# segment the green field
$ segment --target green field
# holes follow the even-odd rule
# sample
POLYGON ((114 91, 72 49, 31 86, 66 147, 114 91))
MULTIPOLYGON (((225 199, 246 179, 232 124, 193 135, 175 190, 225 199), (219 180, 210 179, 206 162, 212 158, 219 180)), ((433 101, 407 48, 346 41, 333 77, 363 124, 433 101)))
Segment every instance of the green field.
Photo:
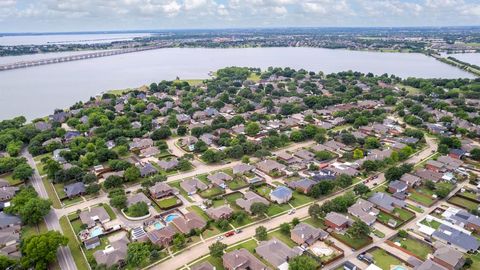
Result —
POLYGON ((418 256, 424 260, 427 259, 429 253, 430 254, 434 252, 433 248, 429 245, 419 240, 412 237, 403 238, 397 237, 392 241, 395 242, 399 242, 401 245, 401 247, 409 251, 418 256))
POLYGON ((355 238, 351 237, 348 233, 343 234, 335 233, 330 234, 335 238, 342 242, 343 242, 350 247, 355 249, 356 250, 360 249, 371 243, 372 239, 368 237, 360 238, 355 238))
POLYGON ((463 208, 470 210, 474 210, 478 209, 479 205, 478 203, 462 198, 458 196, 453 196, 447 201, 449 202, 463 208))
POLYGON ((397 258, 391 255, 384 250, 379 248, 377 248, 369 253, 373 255, 375 265, 385 270, 390 270, 392 265, 393 266, 398 265, 403 265, 403 262, 401 261, 397 258))
POLYGON ((89 267, 87 262, 84 256, 83 255, 80 244, 77 240, 77 239, 69 224, 69 222, 66 216, 62 216, 59 221, 62 229, 64 237, 65 235, 69 240, 68 245, 70 249, 76 265, 78 270, 89 270, 89 267))
POLYGON ((440 227, 441 223, 435 220, 433 220, 429 222, 425 219, 423 219, 420 223, 430 227, 434 229, 438 229, 440 227))
POLYGON ((160 208, 165 209, 169 209, 174 206, 178 204, 179 199, 176 197, 172 197, 163 199, 159 200, 156 200, 156 201, 160 208))
POLYGON ((202 198, 209 198, 214 197, 220 195, 224 193, 224 190, 218 187, 212 187, 214 188, 209 188, 205 190, 198 193, 202 198))

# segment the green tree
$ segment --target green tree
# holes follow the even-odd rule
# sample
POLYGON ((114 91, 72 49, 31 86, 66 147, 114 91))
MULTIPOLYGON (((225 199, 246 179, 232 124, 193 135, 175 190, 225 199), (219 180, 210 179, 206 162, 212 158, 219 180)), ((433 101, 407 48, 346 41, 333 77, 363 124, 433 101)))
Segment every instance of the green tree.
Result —
POLYGON ((353 154, 353 158, 356 159, 360 159, 364 157, 364 154, 362 150, 357 148, 357 149, 354 150, 353 154))
POLYGON ((141 217, 147 215, 149 212, 148 205, 144 202, 138 202, 128 207, 128 215, 134 217, 141 217))
POLYGON ((177 233, 174 237, 173 241, 173 245, 178 249, 182 249, 185 245, 186 243, 186 239, 184 235, 179 233, 177 233))
POLYGON ((166 127, 168 126, 164 126, 154 131, 151 135, 151 139, 155 140, 159 140, 166 139, 172 135, 170 128, 166 127))
POLYGON ((290 232, 291 228, 289 223, 282 223, 280 226, 280 232, 286 235, 290 235, 290 232))
POLYGON ((22 220, 25 224, 34 225, 38 224, 43 218, 45 216, 49 213, 51 204, 50 200, 41 199, 33 188, 34 187, 27 187, 21 189, 13 198, 11 201, 12 205, 6 208, 5 212, 12 214, 18 215, 22 220))
POLYGON ((344 174, 340 174, 342 175, 337 176, 336 181, 337 185, 343 188, 345 188, 353 184, 353 178, 351 176, 344 174))
POLYGON ((369 191, 370 193, 370 188, 364 184, 362 183, 355 185, 354 190, 355 194, 359 195, 363 195, 368 193, 369 191))
POLYGON ((17 262, 13 260, 6 256, 2 255, 0 255, 0 269, 6 269, 10 267, 12 267, 17 264, 17 262))
POLYGON ((310 206, 308 210, 309 215, 314 219, 317 220, 321 219, 325 214, 322 210, 322 209, 319 205, 315 203, 310 206))
POLYGON ((57 249, 61 246, 66 246, 68 242, 68 238, 56 231, 49 231, 46 233, 37 235, 33 235, 23 240, 21 248, 23 256, 21 262, 26 269, 31 267, 37 270, 42 270, 47 269, 49 264, 55 261, 57 256, 57 249))
POLYGON ((23 163, 19 165, 13 170, 12 177, 15 179, 27 180, 33 175, 34 171, 27 163, 23 163))
POLYGON ((477 161, 480 161, 480 148, 475 148, 470 151, 471 158, 477 161))
POLYGON ((435 194, 440 198, 446 198, 450 192, 450 190, 446 187, 441 187, 437 189, 436 188, 435 194))
POLYGON ((134 181, 140 178, 140 170, 136 167, 132 166, 125 170, 124 177, 127 182, 134 181))
POLYGON ((254 136, 258 134, 260 131, 260 125, 256 122, 249 122, 245 127, 245 133, 250 136, 254 136))
POLYGON ((353 237, 357 239, 360 239, 365 237, 369 235, 370 233, 370 228, 365 222, 358 220, 356 220, 348 230, 348 233, 353 237))
POLYGON ((315 259, 305 255, 301 255, 293 258, 289 261, 289 270, 315 270, 319 267, 315 259))
POLYGON ((139 242, 133 242, 128 245, 127 252, 126 263, 130 266, 135 268, 139 268, 146 265, 149 261, 151 252, 149 247, 147 244, 139 242))
POLYGON ((373 137, 367 137, 365 140, 365 145, 364 143, 365 148, 370 149, 375 149, 380 147, 381 146, 380 142, 377 138, 373 137))
POLYGON ((228 247, 227 245, 223 243, 218 241, 209 246, 210 254, 212 257, 216 258, 220 258, 223 256, 224 252, 224 250, 228 247))
POLYGON ((110 200, 110 205, 118 209, 122 209, 126 208, 127 204, 127 197, 123 194, 119 195, 117 195, 112 197, 110 200))
POLYGON ((250 210, 252 213, 253 214, 258 216, 265 215, 268 209, 268 205, 265 204, 260 202, 256 202, 251 205, 250 210))
POLYGON ((292 221, 292 226, 294 227, 300 223, 300 220, 297 218, 293 218, 292 221))
POLYGON ((267 229, 263 226, 258 226, 255 231, 255 236, 259 241, 263 241, 267 239, 267 229))

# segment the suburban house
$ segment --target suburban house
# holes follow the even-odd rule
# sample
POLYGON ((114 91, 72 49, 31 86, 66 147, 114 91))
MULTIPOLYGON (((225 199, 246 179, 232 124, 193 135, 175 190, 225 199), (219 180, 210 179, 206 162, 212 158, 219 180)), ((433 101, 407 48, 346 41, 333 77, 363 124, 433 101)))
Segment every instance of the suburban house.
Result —
POLYGON ((236 165, 232 167, 233 171, 233 174, 238 175, 243 175, 247 173, 251 172, 256 168, 253 166, 248 164, 242 163, 236 165))
POLYGON ((316 183, 316 182, 307 178, 304 178, 299 180, 288 182, 287 184, 289 187, 302 193, 307 194, 316 183))
POLYGON ((279 186, 274 190, 270 192, 270 200, 280 204, 286 203, 292 198, 293 194, 292 190, 287 187, 283 186, 279 186))
POLYGON ((140 170, 140 173, 141 177, 145 177, 153 175, 157 173, 158 173, 158 171, 152 164, 148 163, 140 163, 135 166, 140 170))
POLYGON ((18 187, 6 186, 4 186, 0 188, 0 202, 3 202, 11 200, 19 189, 18 187))
POLYGON ((445 268, 441 265, 437 263, 431 259, 428 259, 416 267, 415 266, 415 270, 447 270, 447 268, 445 268))
POLYGON ((445 244, 450 245, 454 247, 458 250, 462 252, 472 252, 477 251, 480 245, 476 237, 470 235, 458 230, 444 224, 442 224, 437 230, 433 232, 432 237, 437 240, 445 244))
POLYGON ((147 232, 147 236, 152 243, 156 245, 165 247, 171 244, 173 240, 174 235, 177 233, 173 225, 169 224, 168 225, 164 227, 159 230, 154 230, 147 232))
POLYGON ((241 270, 245 269, 252 270, 268 270, 267 266, 263 264, 260 260, 253 255, 249 253, 247 249, 241 248, 243 249, 234 250, 223 255, 222 259, 223 261, 223 265, 226 270, 241 270))
POLYGON ((216 208, 210 208, 205 211, 209 217, 213 219, 213 220, 226 219, 230 218, 232 216, 233 212, 233 210, 228 206, 224 205, 216 208))
POLYGON ((159 154, 160 154, 160 150, 155 146, 151 146, 146 148, 140 149, 139 157, 146 158, 155 156, 159 154))
POLYGON ((157 165, 161 168, 166 171, 175 169, 179 164, 179 163, 178 159, 174 158, 173 159, 167 160, 161 160, 157 162, 157 165))
POLYGON ((284 152, 279 152, 281 153, 277 153, 276 156, 279 160, 288 165, 294 164, 297 163, 298 163, 302 160, 288 153, 284 152))
POLYGON ((246 211, 251 214, 251 212, 250 208, 253 203, 262 203, 266 205, 270 205, 269 201, 257 194, 251 191, 247 191, 244 195, 244 198, 240 198, 236 200, 236 204, 240 207, 244 209, 246 211))
POLYGON ((145 149, 149 147, 152 147, 154 144, 153 140, 149 138, 135 138, 134 137, 133 142, 132 141, 129 145, 130 150, 135 151, 133 150, 138 150, 145 149))
POLYGON ((464 265, 465 261, 465 260, 462 253, 450 247, 446 246, 443 246, 436 249, 433 255, 432 260, 438 264, 450 270, 458 270, 464 265))
POLYGON ((189 269, 194 270, 216 270, 216 267, 215 267, 211 264, 208 262, 204 262, 198 265, 193 266, 189 269))
POLYGON ((393 211, 395 207, 403 208, 406 207, 406 203, 402 200, 395 198, 388 194, 380 192, 375 192, 368 200, 381 210, 389 213, 393 211))
POLYGON ((388 186, 388 191, 393 194, 399 193, 403 193, 407 191, 408 190, 408 186, 406 182, 398 180, 397 180, 390 182, 390 184, 388 186))
POLYGON ((349 218, 344 215, 334 212, 330 212, 326 215, 325 220, 325 225, 326 225, 331 228, 336 230, 339 231, 346 229, 350 224, 352 222, 349 218))
POLYGON ((442 217, 443 217, 451 223, 466 229, 476 232, 480 231, 480 217, 479 217, 468 212, 466 210, 460 209, 453 207, 449 207, 447 210, 442 213, 442 217))
POLYGON ((296 151, 292 154, 296 157, 299 158, 305 162, 310 162, 314 160, 315 158, 315 154, 309 151, 304 149, 301 149, 296 151))
POLYGON ((103 250, 96 251, 93 255, 98 265, 105 265, 108 267, 112 267, 112 266, 120 263, 125 260, 127 253, 127 247, 129 240, 125 237, 120 239, 113 242, 109 245, 103 250))
POLYGON ((233 178, 229 175, 223 172, 218 172, 212 175, 207 176, 207 179, 213 183, 220 183, 226 181, 231 181, 233 178))
POLYGON ((287 246, 287 245, 276 238, 272 238, 271 240, 267 241, 263 241, 259 243, 255 250, 256 253, 269 263, 278 269, 288 269, 288 261, 293 258, 302 254, 303 250, 299 247, 295 247, 291 248, 287 246))
POLYGON ((311 245, 317 241, 318 240, 324 240, 328 237, 328 233, 321 229, 319 229, 315 228, 308 224, 304 223, 299 223, 290 231, 291 235, 290 235, 292 240, 299 245, 308 244, 306 245, 311 245))
POLYGON ((358 218, 365 223, 370 226, 373 225, 376 220, 377 215, 379 214, 379 210, 375 208, 374 207, 373 203, 370 202, 360 198, 361 199, 358 199, 356 203, 348 208, 348 213, 353 216, 358 218))
POLYGON ((65 184, 64 189, 66 196, 66 197, 71 198, 78 196, 84 195, 86 191, 86 190, 85 186, 83 182, 77 182, 72 184, 66 185, 65 184))
POLYGON ((127 207, 129 207, 132 205, 142 202, 146 203, 149 207, 151 205, 151 201, 144 193, 140 192, 138 193, 137 193, 127 197, 127 207))
POLYGON ((157 199, 168 196, 176 194, 178 191, 167 184, 163 182, 157 182, 154 186, 150 187, 149 190, 150 193, 153 198, 157 199))
POLYGON ((17 226, 21 225, 21 219, 18 217, 13 215, 7 214, 3 212, 0 212, 0 229, 2 229, 13 226, 17 226))
POLYGON ((461 149, 451 149, 448 155, 450 157, 456 159, 462 159, 467 153, 467 152, 461 149))
POLYGON ((268 159, 267 159, 257 163, 256 164, 257 169, 264 173, 269 174, 269 175, 273 173, 278 173, 282 174, 286 167, 285 165, 281 164, 276 161, 268 159))
POLYGON ((439 173, 439 172, 443 172, 445 171, 444 164, 435 160, 431 160, 431 159, 426 162, 425 167, 426 169, 439 173))
POLYGON ((178 230, 182 233, 187 234, 191 232, 191 230, 196 229, 201 229, 206 226, 207 223, 201 217, 196 214, 192 212, 189 212, 182 216, 174 218, 172 222, 178 230))
POLYGON ((2 229, 0 229, 0 255, 4 255, 13 258, 17 258, 21 257, 21 253, 19 250, 19 245, 21 241, 21 238, 20 234, 21 230, 21 225, 10 226, 2 229))
POLYGON ((97 206, 81 212, 79 215, 79 217, 83 224, 87 225, 87 228, 91 228, 95 226, 97 222, 98 222, 102 224, 106 223, 110 221, 110 217, 109 215, 103 206, 97 206))
POLYGON ((419 177, 409 173, 404 173, 400 179, 400 181, 406 182, 405 183, 411 188, 413 188, 417 187, 421 184, 421 180, 419 177))
POLYGON ((188 193, 188 195, 192 195, 196 193, 198 190, 202 191, 207 189, 208 187, 207 185, 198 179, 196 178, 192 178, 184 180, 180 183, 180 187, 188 193))
POLYGON ((442 173, 430 170, 424 169, 417 169, 414 174, 419 177, 424 181, 428 181, 429 180, 435 182, 435 183, 441 180, 443 175, 442 173))

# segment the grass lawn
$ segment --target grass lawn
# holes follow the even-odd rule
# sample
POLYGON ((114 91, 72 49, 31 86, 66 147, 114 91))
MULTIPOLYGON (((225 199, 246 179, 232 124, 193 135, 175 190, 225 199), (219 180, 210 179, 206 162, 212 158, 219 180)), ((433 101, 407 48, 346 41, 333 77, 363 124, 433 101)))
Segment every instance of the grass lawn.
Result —
POLYGON ((401 245, 401 247, 409 251, 418 256, 424 260, 428 258, 428 254, 433 253, 433 248, 427 244, 421 241, 414 238, 409 237, 405 238, 396 237, 393 241, 394 242, 399 242, 401 245))
POLYGON ((228 187, 233 190, 236 190, 241 189, 247 187, 248 187, 249 184, 244 180, 240 178, 235 178, 232 180, 227 182, 228 187))
POLYGON ((53 186, 50 181, 45 178, 47 177, 43 177, 42 179, 43 185, 44 185, 47 192, 49 198, 52 202, 52 206, 57 209, 58 209, 62 208, 61 203, 58 198, 54 189, 53 186))
POLYGON ((464 191, 466 192, 461 193, 461 195, 469 198, 475 200, 477 200, 477 194, 475 192, 468 190, 464 191))
POLYGON ((65 236, 69 239, 68 244, 78 270, 89 270, 89 267, 87 262, 82 252, 80 244, 77 240, 76 236, 72 230, 69 224, 69 222, 66 216, 62 216, 59 221, 62 229, 64 237, 65 236))
POLYGON ((360 249, 371 243, 372 240, 368 237, 362 238, 353 238, 348 234, 347 233, 343 234, 334 233, 330 234, 335 238, 344 243, 350 247, 355 249, 356 250, 360 249))
POLYGON ((26 225, 22 227, 21 232, 21 238, 24 239, 34 235, 37 235, 41 233, 45 233, 49 230, 48 229, 44 221, 43 221, 36 225, 26 225))
POLYGON ((263 186, 257 187, 255 190, 259 195, 263 197, 268 199, 269 197, 269 195, 272 190, 272 188, 268 186, 264 185, 263 186))
POLYGON ((400 208, 395 208, 393 212, 394 215, 404 221, 408 220, 416 216, 415 215, 415 214, 410 212, 410 211, 400 208))
MULTIPOLYGON (((232 225, 237 228, 240 227, 244 226, 253 222, 254 222, 255 219, 250 216, 247 212, 243 211, 240 212, 244 212, 246 216, 241 222, 239 222, 235 219, 231 221, 231 225, 232 225)), ((235 211, 235 213, 239 212, 240 211, 235 211)))
POLYGON ((401 221, 400 219, 387 214, 381 211, 380 212, 377 216, 377 220, 381 222, 381 223, 388 224, 389 220, 393 219, 394 220, 395 220, 397 224, 395 225, 398 226, 402 223, 402 219, 401 221))
POLYGON ((217 227, 212 224, 209 229, 206 229, 202 234, 203 238, 206 239, 217 235, 222 233, 217 227))
POLYGON ((422 208, 415 206, 411 204, 407 204, 407 208, 412 210, 418 213, 422 213, 425 211, 422 208))
POLYGON ((159 200, 156 200, 156 202, 159 206, 160 208, 164 209, 168 209, 176 205, 178 205, 177 204, 179 200, 177 197, 172 197, 163 199, 159 200))
POLYGON ((171 182, 167 184, 177 189, 184 198, 190 202, 194 202, 194 200, 190 197, 186 191, 182 189, 180 185, 180 181, 175 181, 177 182, 171 182))
POLYGON ((62 183, 55 183, 57 184, 53 184, 56 192, 57 193, 59 198, 65 198, 66 196, 66 194, 64 190, 64 184, 62 183))
POLYGON ((210 218, 208 216, 199 206, 193 205, 193 206, 186 207, 188 211, 193 212, 200 216, 201 217, 206 221, 210 220, 210 218))
POLYGON ((218 187, 213 187, 200 192, 201 193, 197 193, 203 198, 209 198, 214 197, 220 195, 224 193, 224 190, 218 187))
POLYGON ((480 253, 476 253, 478 254, 472 254, 467 256, 467 257, 471 258, 473 262, 470 268, 470 270, 480 270, 480 253))
POLYGON ((108 214, 111 220, 112 220, 116 219, 116 215, 112 208, 108 205, 107 204, 103 204, 103 206, 108 214))
POLYGON ((289 203, 295 207, 296 207, 312 202, 314 199, 308 196, 303 194, 296 191, 294 191, 293 194, 293 196, 289 203))
POLYGON ((236 193, 232 193, 225 196, 224 197, 232 208, 235 210, 243 210, 236 204, 236 200, 240 198, 243 198, 243 194, 239 192, 234 192, 236 193))
POLYGON ((290 234, 286 235, 281 232, 280 230, 276 230, 268 233, 268 238, 269 240, 275 237, 276 238, 284 243, 288 246, 292 248, 298 245, 290 238, 290 234))
POLYGON ((372 229, 372 234, 373 234, 378 237, 380 238, 384 238, 385 236, 385 234, 379 230, 375 229, 372 229))
POLYGON ((83 224, 80 219, 75 219, 77 220, 71 221, 70 222, 76 235, 78 235, 80 231, 82 231, 83 224))
POLYGON ((384 250, 379 248, 377 248, 369 253, 373 254, 372 255, 377 266, 385 270, 390 270, 392 265, 401 265, 404 263, 384 250))
POLYGON ((429 222, 425 219, 423 219, 420 223, 435 229, 438 229, 440 227, 441 223, 435 220, 433 220, 430 222, 429 222))
POLYGON ((9 173, 2 175, 0 178, 1 178, 8 181, 8 183, 12 186, 18 185, 23 183, 25 181, 18 179, 13 179, 12 174, 10 173, 9 173))
POLYGON ((231 250, 236 250, 244 248, 246 249, 253 254, 255 249, 258 245, 256 241, 257 240, 252 239, 250 240, 245 242, 234 246, 232 246, 226 249, 226 252, 233 251, 231 250))
POLYGON ((453 196, 447 201, 458 206, 469 210, 473 210, 478 208, 479 204, 475 202, 462 198, 458 196, 453 196))
POLYGON ((324 229, 326 229, 326 225, 325 225, 323 220, 320 220, 314 219, 310 217, 310 218, 307 219, 303 221, 303 222, 313 226, 314 227, 324 229))
POLYGON ((431 206, 435 201, 432 197, 425 194, 419 193, 415 191, 411 191, 413 192, 410 192, 410 196, 408 198, 413 201, 417 202, 426 206, 431 206))
POLYGON ((284 204, 280 205, 275 203, 271 203, 267 211, 267 215, 269 216, 273 216, 278 214, 289 210, 292 209, 290 205, 288 204, 284 204))
POLYGON ((224 199, 214 199, 216 200, 212 200, 212 207, 216 208, 222 206, 226 204, 226 200, 224 199))
POLYGON ((74 198, 62 200, 62 202, 65 206, 69 206, 83 201, 82 197, 76 196, 78 197, 72 197, 74 198))

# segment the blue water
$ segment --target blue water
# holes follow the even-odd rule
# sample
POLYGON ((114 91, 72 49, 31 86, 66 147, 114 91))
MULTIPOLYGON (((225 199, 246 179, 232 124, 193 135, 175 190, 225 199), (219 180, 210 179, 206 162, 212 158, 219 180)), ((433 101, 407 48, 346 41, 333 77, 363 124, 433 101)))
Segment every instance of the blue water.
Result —
POLYGON ((103 229, 100 227, 96 227, 90 232, 90 236, 93 237, 95 237, 103 234, 103 229))
POLYGON ((154 223, 154 226, 156 230, 159 230, 163 228, 164 226, 162 223, 157 221, 157 222, 154 223))
POLYGON ((406 270, 406 268, 402 266, 396 266, 391 270, 406 270))
POLYGON ((164 220, 167 222, 169 222, 173 221, 174 218, 178 217, 178 214, 168 214, 170 215, 166 216, 164 220))

